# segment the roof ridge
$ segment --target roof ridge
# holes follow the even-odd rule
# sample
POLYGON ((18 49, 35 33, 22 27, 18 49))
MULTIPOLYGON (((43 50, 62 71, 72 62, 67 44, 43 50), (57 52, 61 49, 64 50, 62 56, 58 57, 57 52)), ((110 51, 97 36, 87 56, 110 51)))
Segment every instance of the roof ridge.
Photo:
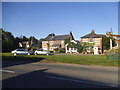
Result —
POLYGON ((85 36, 85 38, 88 37, 100 37, 104 35, 104 34, 91 33, 89 33, 85 35, 80 38, 84 38, 85 36))
MULTIPOLYGON (((62 35, 54 35, 57 36, 64 36, 62 35)), ((64 35, 68 35, 70 34, 66 34, 64 35)))

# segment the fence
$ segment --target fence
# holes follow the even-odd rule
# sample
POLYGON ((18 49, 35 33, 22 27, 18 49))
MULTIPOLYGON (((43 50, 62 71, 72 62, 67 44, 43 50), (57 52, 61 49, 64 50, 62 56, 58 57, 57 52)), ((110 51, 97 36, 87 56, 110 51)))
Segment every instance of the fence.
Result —
POLYGON ((116 59, 120 60, 120 53, 118 53, 108 52, 107 54, 106 52, 107 59, 116 59))

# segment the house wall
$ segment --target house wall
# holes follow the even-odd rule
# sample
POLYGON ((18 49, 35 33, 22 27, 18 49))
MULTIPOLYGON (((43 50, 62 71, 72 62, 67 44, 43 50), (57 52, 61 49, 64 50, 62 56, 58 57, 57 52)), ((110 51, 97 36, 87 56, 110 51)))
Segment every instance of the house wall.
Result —
POLYGON ((61 45, 61 48, 64 48, 65 47, 64 42, 64 40, 57 40, 55 41, 42 41, 42 49, 47 50, 48 50, 48 44, 46 43, 49 43, 49 51, 53 51, 54 49, 58 47, 59 46, 54 47, 53 45, 61 45))
POLYGON ((95 43, 95 45, 97 45, 99 49, 99 52, 102 53, 102 38, 92 38, 92 41, 94 42, 90 42, 90 38, 81 38, 80 42, 81 41, 82 42, 95 43))
POLYGON ((42 41, 42 49, 44 50, 48 50, 48 46, 47 45, 48 41, 42 41))
POLYGON ((115 42, 117 45, 117 47, 120 47, 120 35, 113 35, 114 39, 115 37, 115 42))
POLYGON ((100 45, 101 43, 102 38, 94 38, 94 41, 95 45, 100 45))
POLYGON ((80 42, 89 42, 89 38, 81 38, 80 42))
MULTIPOLYGON (((92 39, 95 44, 95 45, 99 45, 101 42, 102 38, 94 38, 92 39)), ((90 38, 81 38, 80 42, 81 41, 82 42, 86 42, 91 43, 90 40, 90 38)))

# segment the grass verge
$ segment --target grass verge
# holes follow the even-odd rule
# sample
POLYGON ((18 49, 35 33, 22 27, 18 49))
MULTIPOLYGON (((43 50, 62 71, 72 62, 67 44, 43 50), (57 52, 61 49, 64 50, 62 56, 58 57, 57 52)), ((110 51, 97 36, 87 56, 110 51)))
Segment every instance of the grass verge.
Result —
POLYGON ((118 66, 119 61, 117 60, 111 59, 107 59, 107 57, 103 55, 48 55, 50 56, 42 55, 29 55, 31 56, 26 55, 22 55, 14 56, 9 53, 2 53, 2 60, 16 60, 14 61, 19 60, 23 60, 27 61, 31 60, 35 61, 33 60, 37 60, 41 62, 48 62, 57 63, 55 62, 62 63, 69 63, 76 64, 89 65, 93 65, 108 66, 118 66))

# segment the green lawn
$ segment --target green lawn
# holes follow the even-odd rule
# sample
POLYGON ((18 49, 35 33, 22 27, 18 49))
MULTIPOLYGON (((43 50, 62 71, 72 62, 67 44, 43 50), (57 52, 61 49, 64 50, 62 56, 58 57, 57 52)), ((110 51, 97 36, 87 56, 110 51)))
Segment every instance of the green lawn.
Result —
POLYGON ((109 59, 108 60, 106 56, 102 55, 48 55, 50 56, 42 55, 36 55, 38 56, 34 55, 29 55, 31 56, 26 55, 22 55, 14 56, 9 53, 2 53, 2 60, 25 60, 25 61, 29 60, 27 61, 32 60, 37 60, 41 62, 50 62, 54 63, 52 62, 56 63, 54 62, 65 63, 79 64, 88 65, 95 65, 110 66, 118 66, 118 60, 109 59))

